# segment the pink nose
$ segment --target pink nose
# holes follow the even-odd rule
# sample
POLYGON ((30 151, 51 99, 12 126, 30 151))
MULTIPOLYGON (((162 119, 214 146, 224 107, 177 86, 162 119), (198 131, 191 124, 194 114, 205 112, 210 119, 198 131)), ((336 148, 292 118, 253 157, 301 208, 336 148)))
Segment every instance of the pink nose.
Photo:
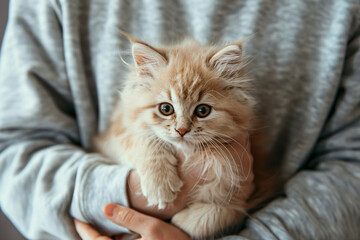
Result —
POLYGON ((190 131, 190 129, 182 129, 180 128, 175 130, 183 137, 186 133, 190 131))

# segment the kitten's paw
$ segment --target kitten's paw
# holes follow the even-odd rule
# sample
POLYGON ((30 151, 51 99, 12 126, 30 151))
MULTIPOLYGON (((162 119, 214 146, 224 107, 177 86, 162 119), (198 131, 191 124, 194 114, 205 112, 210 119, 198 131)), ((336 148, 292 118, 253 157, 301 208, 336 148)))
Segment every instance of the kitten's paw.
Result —
POLYGON ((143 195, 147 198, 149 206, 154 206, 158 205, 158 209, 164 209, 176 199, 178 193, 183 185, 183 183, 175 171, 170 171, 159 174, 149 174, 141 178, 141 186, 143 195))
POLYGON ((233 209, 224 207, 224 206, 206 203, 197 202, 192 204, 187 208, 182 210, 174 215, 171 221, 174 225, 178 227, 191 236, 192 239, 203 239, 209 237, 212 239, 220 232, 237 223, 241 223, 245 216, 240 212, 238 212, 233 209))

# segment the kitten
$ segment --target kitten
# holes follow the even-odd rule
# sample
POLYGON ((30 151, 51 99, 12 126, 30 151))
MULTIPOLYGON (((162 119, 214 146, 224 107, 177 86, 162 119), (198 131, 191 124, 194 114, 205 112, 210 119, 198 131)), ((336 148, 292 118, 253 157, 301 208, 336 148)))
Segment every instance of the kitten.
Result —
POLYGON ((220 147, 239 136, 248 136, 248 130, 254 117, 253 109, 255 102, 249 91, 249 82, 245 75, 245 64, 242 48, 243 42, 236 42, 223 47, 203 46, 193 39, 188 39, 177 45, 157 48, 124 33, 132 43, 132 52, 135 63, 131 68, 119 101, 115 109, 111 125, 95 142, 97 150, 116 161, 134 168, 139 173, 142 193, 151 205, 158 205, 159 209, 163 208, 174 201, 183 184, 178 174, 179 163, 176 155, 179 150, 197 156, 186 159, 182 167, 200 166, 204 169, 201 183, 194 188, 189 206, 175 215, 171 221, 194 238, 203 238, 219 232, 235 223, 243 221, 246 204, 231 197, 233 192, 240 191, 244 177, 240 177, 238 163, 228 157, 220 147))

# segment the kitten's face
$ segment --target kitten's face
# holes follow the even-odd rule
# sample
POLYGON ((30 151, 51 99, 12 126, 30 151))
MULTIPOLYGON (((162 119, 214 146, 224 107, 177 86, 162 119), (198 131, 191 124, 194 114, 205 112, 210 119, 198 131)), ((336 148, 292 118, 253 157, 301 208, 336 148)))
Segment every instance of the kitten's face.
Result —
POLYGON ((128 81, 128 91, 135 95, 139 96, 140 105, 145 109, 144 114, 139 116, 157 137, 177 147, 184 148, 190 148, 196 146, 205 147, 209 144, 217 144, 230 141, 241 134, 245 133, 252 115, 253 100, 247 93, 247 85, 242 75, 241 50, 238 46, 233 45, 217 50, 202 47, 195 42, 180 46, 166 49, 160 53, 148 48, 139 45, 141 51, 132 50, 137 64, 133 77, 137 79, 128 81), (142 65, 145 60, 154 59, 151 65, 142 65), (238 73, 236 67, 240 68, 238 73), (142 56, 136 55, 138 52, 142 56), (148 108, 143 106, 152 106, 148 108))
POLYGON ((163 87, 155 99, 156 101, 156 106, 153 110, 151 122, 152 128, 158 137, 178 147, 190 147, 196 144, 204 144, 224 142, 229 141, 245 131, 248 119, 251 117, 251 111, 247 105, 240 104, 234 90, 226 89, 218 78, 204 79, 197 71, 187 75, 179 74, 175 76, 168 76, 167 79, 171 78, 168 85, 163 87), (193 88, 189 86, 190 82, 194 83, 193 88))

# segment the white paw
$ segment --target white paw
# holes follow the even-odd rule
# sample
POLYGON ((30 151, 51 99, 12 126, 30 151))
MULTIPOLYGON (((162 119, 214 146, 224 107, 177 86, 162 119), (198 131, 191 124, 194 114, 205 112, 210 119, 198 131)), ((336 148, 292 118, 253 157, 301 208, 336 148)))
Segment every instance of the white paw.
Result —
POLYGON ((174 215, 171 221, 174 225, 178 227, 191 236, 192 239, 204 239, 205 237, 209 237, 212 239, 220 232, 226 229, 232 225, 243 222, 244 216, 241 212, 238 212, 233 209, 224 207, 220 205, 211 204, 207 203, 202 203, 198 202, 192 204, 187 208, 182 210, 174 215))
POLYGON ((143 195, 147 198, 149 206, 153 206, 158 205, 158 209, 164 209, 176 199, 178 193, 183 185, 183 183, 177 174, 176 169, 173 169, 168 171, 159 173, 149 172, 141 177, 141 187, 143 195))

